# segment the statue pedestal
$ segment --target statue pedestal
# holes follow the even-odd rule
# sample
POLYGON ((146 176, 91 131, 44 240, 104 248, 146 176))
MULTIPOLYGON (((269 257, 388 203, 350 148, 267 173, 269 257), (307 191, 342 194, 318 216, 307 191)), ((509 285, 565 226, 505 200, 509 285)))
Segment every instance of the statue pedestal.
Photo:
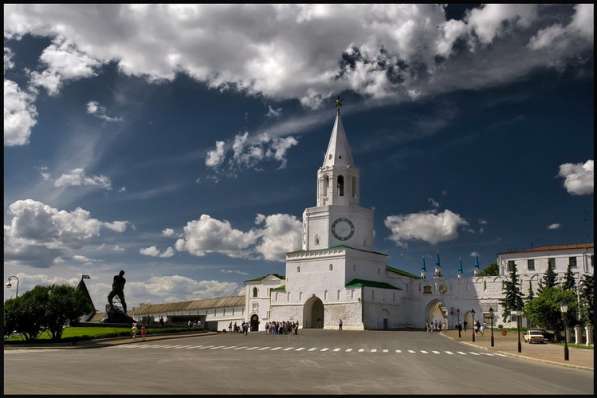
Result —
POLYGON ((588 346, 592 344, 593 342, 593 328, 591 325, 587 325, 586 327, 585 325, 586 339, 586 345, 588 346))
POLYGON ((103 321, 103 323, 116 324, 122 324, 131 325, 134 321, 134 319, 124 313, 122 309, 115 306, 111 306, 110 304, 106 304, 106 313, 107 317, 103 321))
POLYGON ((582 337, 582 333, 580 325, 576 325, 574 328, 575 344, 582 344, 581 341, 582 337))

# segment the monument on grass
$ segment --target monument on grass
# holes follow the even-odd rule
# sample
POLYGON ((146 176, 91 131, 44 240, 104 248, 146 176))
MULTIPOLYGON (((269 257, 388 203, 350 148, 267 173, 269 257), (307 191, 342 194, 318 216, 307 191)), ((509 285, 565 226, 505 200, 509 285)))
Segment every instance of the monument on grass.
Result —
POLYGON ((131 317, 127 315, 127 308, 124 293, 124 287, 126 280, 123 276, 125 272, 121 270, 118 275, 114 276, 112 287, 112 290, 108 296, 108 303, 106 306, 106 312, 107 318, 104 319, 104 323, 125 323, 129 324, 134 321, 131 317), (113 300, 116 295, 120 302, 120 306, 116 306, 113 300))

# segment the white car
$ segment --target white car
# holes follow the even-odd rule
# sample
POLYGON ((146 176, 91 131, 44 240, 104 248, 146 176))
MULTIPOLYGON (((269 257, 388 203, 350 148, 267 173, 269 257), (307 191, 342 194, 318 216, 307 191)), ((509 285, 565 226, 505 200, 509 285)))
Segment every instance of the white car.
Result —
POLYGON ((525 342, 530 343, 545 343, 544 331, 540 329, 529 329, 524 335, 523 337, 525 342))

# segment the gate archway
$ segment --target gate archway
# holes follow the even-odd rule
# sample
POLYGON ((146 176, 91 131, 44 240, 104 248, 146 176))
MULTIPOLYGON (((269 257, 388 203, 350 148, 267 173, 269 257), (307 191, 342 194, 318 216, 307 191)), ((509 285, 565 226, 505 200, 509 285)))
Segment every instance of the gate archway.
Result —
POLYGON ((432 326, 435 324, 441 325, 442 328, 448 328, 447 321, 447 316, 444 304, 438 299, 433 299, 435 300, 430 301, 426 307, 426 321, 429 322, 432 326))
POLYGON ((250 321, 250 331, 258 331, 259 327, 259 318, 257 314, 255 314, 251 316, 250 321))
POLYGON ((324 324, 324 308, 322 300, 317 297, 318 296, 314 296, 307 300, 304 305, 303 316, 303 328, 323 328, 324 324))

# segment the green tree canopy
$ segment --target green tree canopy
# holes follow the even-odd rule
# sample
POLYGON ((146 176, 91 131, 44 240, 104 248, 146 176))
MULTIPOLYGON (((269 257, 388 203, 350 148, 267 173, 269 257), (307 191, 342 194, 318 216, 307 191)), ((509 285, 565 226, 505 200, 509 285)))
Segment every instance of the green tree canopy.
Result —
POLYGON ((506 322, 511 313, 512 310, 522 310, 524 305, 522 297, 522 293, 519 286, 520 283, 518 274, 516 264, 514 264, 510 271, 509 278, 510 276, 510 280, 504 281, 503 292, 503 298, 501 301, 503 308, 503 321, 506 322))
POLYGON ((542 281, 540 282, 538 291, 541 292, 546 288, 550 288, 556 286, 557 275, 554 270, 552 266, 549 266, 549 262, 548 265, 546 272, 544 273, 542 281))
POLYGON ((479 272, 478 276, 498 276, 499 274, 499 267, 497 263, 491 263, 484 268, 479 272))
POLYGON ((48 291, 48 302, 46 303, 45 320, 45 325, 50 331, 54 340, 59 340, 62 334, 63 328, 67 321, 76 321, 82 315, 91 311, 91 307, 86 297, 82 291, 71 286, 65 285, 51 285, 48 291))
POLYGON ((594 276, 591 274, 585 274, 580 284, 580 295, 581 313, 581 317, 582 321, 591 325, 595 325, 595 321, 594 290, 594 276))
POLYGON ((553 287, 549 288, 544 288, 542 292, 536 297, 525 305, 524 310, 525 316, 533 325, 555 331, 558 335, 564 328, 560 307, 562 303, 568 304, 567 321, 569 326, 575 325, 576 315, 576 294, 572 291, 568 290, 564 290, 558 287, 553 287))
POLYGON ((562 288, 565 290, 574 290, 576 286, 574 275, 572 271, 571 266, 572 265, 568 264, 567 271, 565 275, 565 278, 562 284, 562 288))

